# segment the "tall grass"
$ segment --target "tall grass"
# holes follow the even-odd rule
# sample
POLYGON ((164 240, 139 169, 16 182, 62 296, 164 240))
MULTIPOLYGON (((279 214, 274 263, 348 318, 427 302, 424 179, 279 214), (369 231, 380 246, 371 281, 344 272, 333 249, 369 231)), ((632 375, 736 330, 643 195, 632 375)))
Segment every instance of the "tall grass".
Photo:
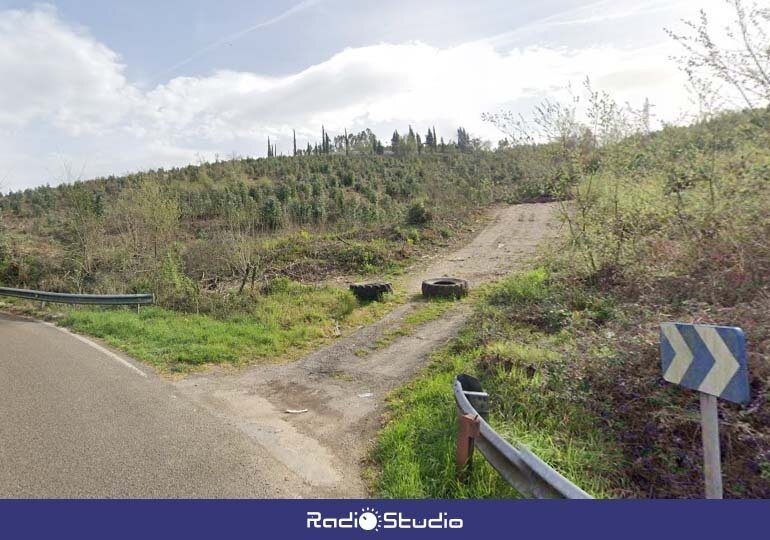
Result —
POLYGON ((516 493, 479 455, 466 482, 458 482, 455 475, 454 453, 457 422, 452 387, 453 378, 460 373, 475 374, 491 396, 491 424, 506 440, 523 443, 581 487, 597 496, 610 495, 616 483, 621 460, 619 451, 600 429, 601 420, 570 395, 574 388, 564 373, 573 353, 569 336, 564 332, 552 330, 549 325, 534 329, 511 315, 529 305, 543 302, 550 293, 547 275, 542 269, 513 276, 490 288, 481 300, 475 317, 466 330, 447 347, 434 355, 431 363, 417 379, 391 396, 389 403, 389 422, 380 434, 373 456, 379 468, 374 490, 381 497, 495 498, 516 497, 516 493))

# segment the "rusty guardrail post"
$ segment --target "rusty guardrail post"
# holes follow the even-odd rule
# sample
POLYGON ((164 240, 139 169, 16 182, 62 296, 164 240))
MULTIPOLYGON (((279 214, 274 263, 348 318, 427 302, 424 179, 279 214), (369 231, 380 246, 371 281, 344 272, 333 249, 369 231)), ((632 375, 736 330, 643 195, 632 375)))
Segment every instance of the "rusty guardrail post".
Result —
POLYGON ((474 416, 467 414, 460 414, 458 417, 458 431, 456 445, 456 462, 458 478, 463 479, 467 476, 466 473, 471 469, 475 440, 480 434, 480 423, 478 415, 474 416))
POLYGON ((470 468, 474 449, 500 474, 502 478, 524 497, 539 498, 591 499, 590 495, 575 485, 526 448, 520 443, 509 443, 490 427, 486 420, 489 409, 489 396, 483 389, 479 380, 467 374, 460 374, 454 380, 453 391, 458 413, 458 426, 456 459, 458 480, 468 480, 466 473, 470 468))

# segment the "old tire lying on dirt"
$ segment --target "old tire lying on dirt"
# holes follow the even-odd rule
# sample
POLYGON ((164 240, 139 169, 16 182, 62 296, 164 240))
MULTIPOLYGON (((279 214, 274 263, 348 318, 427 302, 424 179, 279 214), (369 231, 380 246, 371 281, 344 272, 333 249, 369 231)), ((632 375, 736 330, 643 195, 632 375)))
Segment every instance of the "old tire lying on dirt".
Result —
POLYGON ((359 300, 365 301, 380 300, 384 294, 394 292, 391 283, 383 282, 374 282, 372 283, 367 283, 351 284, 350 289, 359 300))
POLYGON ((422 295, 427 298, 459 298, 467 295, 469 288, 467 280, 457 278, 445 277, 440 278, 429 279, 422 282, 422 295))

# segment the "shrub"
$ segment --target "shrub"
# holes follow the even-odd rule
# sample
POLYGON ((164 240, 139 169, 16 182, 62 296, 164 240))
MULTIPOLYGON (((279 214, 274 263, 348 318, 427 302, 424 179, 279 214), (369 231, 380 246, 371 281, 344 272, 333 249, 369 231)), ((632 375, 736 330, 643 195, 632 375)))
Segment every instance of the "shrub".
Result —
POLYGON ((407 223, 411 225, 424 225, 432 220, 432 214, 426 207, 424 201, 419 201, 412 204, 407 211, 407 223))
POLYGON ((196 283, 182 272, 180 260, 169 252, 155 275, 153 287, 158 305, 187 312, 199 310, 199 291, 196 283))

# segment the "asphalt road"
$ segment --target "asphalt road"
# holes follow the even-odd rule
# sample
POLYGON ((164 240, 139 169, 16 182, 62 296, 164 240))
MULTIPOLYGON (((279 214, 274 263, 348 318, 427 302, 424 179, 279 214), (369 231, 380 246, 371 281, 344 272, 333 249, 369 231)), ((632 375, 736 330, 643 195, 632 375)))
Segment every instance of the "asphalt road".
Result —
POLYGON ((52 497, 160 498, 171 497, 286 497, 280 486, 286 468, 265 453, 237 428, 203 410, 175 392, 174 387, 154 374, 146 367, 47 324, 0 314, 0 498, 52 497))

